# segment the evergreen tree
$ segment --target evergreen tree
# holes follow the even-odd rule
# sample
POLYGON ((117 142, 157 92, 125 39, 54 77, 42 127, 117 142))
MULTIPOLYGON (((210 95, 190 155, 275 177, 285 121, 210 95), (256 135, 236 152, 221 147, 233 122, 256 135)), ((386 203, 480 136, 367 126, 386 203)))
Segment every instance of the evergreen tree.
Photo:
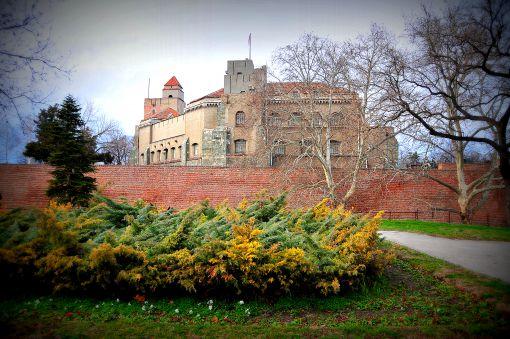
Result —
POLYGON ((80 108, 73 97, 68 95, 60 106, 52 106, 40 112, 36 121, 36 131, 37 141, 27 144, 24 155, 32 157, 37 160, 46 162, 55 167, 52 172, 53 178, 50 182, 47 195, 62 203, 68 202, 78 206, 86 206, 93 190, 96 188, 95 179, 84 174, 94 171, 94 163, 96 159, 94 141, 86 131, 85 126, 80 114, 80 108))

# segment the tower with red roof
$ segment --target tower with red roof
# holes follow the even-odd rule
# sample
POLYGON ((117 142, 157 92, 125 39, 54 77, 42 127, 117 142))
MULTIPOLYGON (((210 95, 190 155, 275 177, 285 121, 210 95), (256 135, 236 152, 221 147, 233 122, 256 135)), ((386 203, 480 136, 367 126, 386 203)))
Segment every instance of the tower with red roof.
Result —
POLYGON ((155 119, 164 120, 184 114, 186 105, 185 105, 183 88, 175 76, 172 76, 164 85, 161 98, 146 98, 144 101, 144 120, 155 119))

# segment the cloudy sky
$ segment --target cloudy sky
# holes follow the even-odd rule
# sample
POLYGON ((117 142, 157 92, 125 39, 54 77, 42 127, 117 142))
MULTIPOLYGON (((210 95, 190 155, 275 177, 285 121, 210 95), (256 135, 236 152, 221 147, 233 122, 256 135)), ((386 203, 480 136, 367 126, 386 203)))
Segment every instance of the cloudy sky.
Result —
POLYGON ((174 74, 184 88, 186 102, 223 87, 223 78, 227 60, 248 58, 248 35, 252 33, 252 58, 256 66, 270 63, 272 52, 278 47, 295 41, 303 33, 310 32, 339 41, 355 38, 358 34, 368 32, 371 22, 380 23, 398 35, 403 33, 406 18, 413 17, 420 13, 422 4, 438 8, 446 5, 444 0, 348 0, 245 0, 206 0, 202 1, 188 0, 145 1, 117 0, 58 0, 45 6, 44 21, 50 30, 55 53, 61 57, 65 66, 73 70, 69 79, 61 77, 48 83, 45 89, 51 91, 50 101, 60 102, 67 93, 74 95, 81 103, 92 102, 97 110, 119 121, 126 133, 132 135, 135 126, 143 116, 143 100, 147 94, 150 77, 150 97, 160 97, 163 84, 174 74))

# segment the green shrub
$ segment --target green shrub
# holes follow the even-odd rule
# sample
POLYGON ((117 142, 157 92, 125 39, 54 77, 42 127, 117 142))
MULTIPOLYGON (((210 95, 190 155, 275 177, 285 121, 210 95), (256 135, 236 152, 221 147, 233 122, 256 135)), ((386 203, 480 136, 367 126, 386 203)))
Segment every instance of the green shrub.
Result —
POLYGON ((159 211, 152 205, 138 201, 133 204, 112 201, 103 197, 96 196, 88 209, 74 209, 70 206, 53 203, 40 212, 31 212, 30 217, 18 211, 1 215, 0 219, 2 247, 0 251, 0 272, 11 279, 27 283, 34 278, 55 291, 81 291, 99 293, 159 293, 184 290, 193 293, 238 293, 277 296, 285 293, 318 292, 325 294, 338 293, 381 271, 392 255, 380 249, 377 233, 380 215, 370 219, 339 208, 329 209, 326 199, 309 210, 292 210, 285 207, 285 193, 273 198, 262 195, 251 203, 245 200, 235 208, 222 204, 213 209, 206 200, 183 211, 159 211), (18 227, 21 219, 25 226, 18 227))

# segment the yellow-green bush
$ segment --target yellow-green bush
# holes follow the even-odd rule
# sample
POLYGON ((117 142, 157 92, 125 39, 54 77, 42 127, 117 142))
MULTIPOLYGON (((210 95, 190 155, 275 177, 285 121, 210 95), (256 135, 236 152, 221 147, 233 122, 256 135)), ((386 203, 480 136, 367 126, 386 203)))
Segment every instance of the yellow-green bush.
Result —
POLYGON ((309 210, 290 210, 285 207, 285 194, 275 197, 261 197, 251 203, 245 200, 236 208, 223 204, 213 208, 205 201, 181 212, 159 211, 153 206, 139 201, 132 205, 125 202, 118 203, 98 196, 88 209, 77 209, 52 203, 32 220, 30 225, 17 229, 11 224, 20 218, 22 211, 0 216, 0 272, 13 279, 26 282, 34 278, 55 291, 76 291, 130 293, 155 293, 183 290, 193 293, 246 293, 272 296, 293 292, 319 292, 326 295, 339 292, 381 271, 391 258, 391 254, 380 249, 377 233, 380 215, 369 219, 339 208, 329 209, 326 199, 309 210))

